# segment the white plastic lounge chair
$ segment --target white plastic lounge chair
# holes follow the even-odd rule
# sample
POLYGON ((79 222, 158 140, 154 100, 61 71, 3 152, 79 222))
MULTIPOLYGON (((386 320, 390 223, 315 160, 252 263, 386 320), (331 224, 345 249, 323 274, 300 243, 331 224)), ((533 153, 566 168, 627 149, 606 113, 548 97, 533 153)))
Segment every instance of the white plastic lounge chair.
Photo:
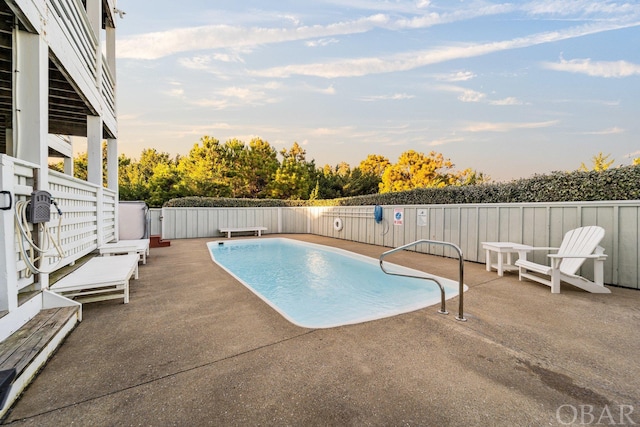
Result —
POLYGON ((69 298, 75 298, 80 302, 89 302, 113 299, 123 298, 125 304, 129 302, 129 282, 131 278, 138 279, 138 270, 139 254, 133 253, 128 255, 100 256, 94 257, 77 269, 50 286, 50 290, 69 298))
POLYGON ((563 281, 592 293, 611 293, 609 289, 604 286, 603 279, 604 261, 607 257, 604 253, 604 248, 598 246, 606 233, 602 227, 594 226, 587 226, 568 231, 564 236, 560 248, 532 248, 532 250, 557 250, 557 254, 549 254, 550 266, 535 263, 524 259, 519 259, 514 264, 519 267, 519 280, 525 278, 539 282, 551 287, 551 293, 560 293, 560 282, 563 281), (594 282, 575 274, 587 258, 594 260, 594 282), (531 271, 540 275, 528 273, 531 271), (548 279, 539 275, 550 277, 548 279))
POLYGON ((146 264, 146 259, 149 254, 150 239, 141 239, 139 240, 120 240, 117 242, 104 244, 98 248, 100 254, 105 256, 122 254, 133 253, 138 253, 143 264, 146 264))

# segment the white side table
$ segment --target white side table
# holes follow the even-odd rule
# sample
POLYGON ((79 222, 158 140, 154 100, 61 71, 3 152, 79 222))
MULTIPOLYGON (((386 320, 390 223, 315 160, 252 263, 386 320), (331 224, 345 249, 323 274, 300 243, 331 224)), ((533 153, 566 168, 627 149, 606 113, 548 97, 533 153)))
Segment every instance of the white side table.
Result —
POLYGON ((512 254, 517 253, 519 254, 519 258, 526 259, 526 253, 531 251, 533 249, 531 246, 509 242, 482 242, 482 246, 486 253, 486 270, 489 271, 493 268, 497 270, 498 276, 503 276, 505 271, 509 271, 518 270, 518 267, 513 264, 512 254), (497 255, 497 263, 491 263, 492 253, 494 251, 497 255), (506 255, 506 263, 505 260, 505 253, 506 255))

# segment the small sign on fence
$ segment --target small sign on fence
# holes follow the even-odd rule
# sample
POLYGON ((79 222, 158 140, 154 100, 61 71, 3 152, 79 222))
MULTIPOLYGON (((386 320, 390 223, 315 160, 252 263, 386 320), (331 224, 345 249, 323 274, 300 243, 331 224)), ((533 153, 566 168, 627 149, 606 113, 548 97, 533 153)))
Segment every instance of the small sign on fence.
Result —
POLYGON ((394 208, 394 225, 403 225, 404 209, 402 208, 394 208))
POLYGON ((427 209, 418 209, 417 212, 417 226, 421 227, 426 226, 428 222, 427 209))

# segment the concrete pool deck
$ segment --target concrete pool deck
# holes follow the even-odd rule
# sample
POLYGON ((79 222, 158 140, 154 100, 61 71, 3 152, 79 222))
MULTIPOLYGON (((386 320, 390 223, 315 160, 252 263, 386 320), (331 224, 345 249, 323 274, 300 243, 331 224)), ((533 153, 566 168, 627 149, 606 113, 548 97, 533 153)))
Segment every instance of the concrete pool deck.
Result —
MULTIPOLYGON (((612 295, 590 294, 563 284, 562 294, 551 295, 548 287, 532 282, 519 282, 516 273, 499 277, 481 264, 465 263, 465 312, 468 322, 456 322, 457 298, 447 302, 448 316, 439 315, 435 306, 386 319, 329 329, 303 329, 290 323, 211 261, 206 246, 207 239, 172 240, 170 247, 152 249, 147 265, 140 267, 140 279, 131 283, 130 303, 107 302, 84 305, 84 319, 69 336, 2 423, 15 426, 210 425, 414 425, 517 426, 601 424, 640 424, 640 291, 611 287, 612 295)), ((388 260, 455 279, 458 265, 455 260, 405 252, 388 260)), ((389 248, 385 248, 310 235, 291 235, 296 239, 330 245, 375 257, 389 248)))

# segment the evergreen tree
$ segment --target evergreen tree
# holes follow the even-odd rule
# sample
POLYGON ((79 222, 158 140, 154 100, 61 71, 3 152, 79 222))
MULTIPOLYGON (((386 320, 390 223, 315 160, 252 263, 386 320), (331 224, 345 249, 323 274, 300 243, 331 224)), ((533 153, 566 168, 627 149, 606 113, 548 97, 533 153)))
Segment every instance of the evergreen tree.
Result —
POLYGON ((225 167, 226 165, 223 156, 223 150, 218 140, 208 136, 201 137, 201 144, 195 144, 186 157, 182 157, 178 164, 178 169, 181 179, 179 186, 181 196, 187 196, 216 197, 232 197, 232 188, 226 175, 225 167))
POLYGON ((268 189, 269 184, 275 177, 276 172, 280 165, 277 156, 277 151, 269 143, 258 138, 255 138, 250 141, 245 157, 246 191, 246 197, 257 198, 264 198, 270 195, 268 189))
POLYGON ((296 141, 289 150, 283 149, 280 153, 283 159, 279 167, 276 172, 275 177, 270 186, 270 197, 284 199, 305 200, 309 198, 311 187, 309 169, 309 165, 306 161, 306 153, 296 141))

